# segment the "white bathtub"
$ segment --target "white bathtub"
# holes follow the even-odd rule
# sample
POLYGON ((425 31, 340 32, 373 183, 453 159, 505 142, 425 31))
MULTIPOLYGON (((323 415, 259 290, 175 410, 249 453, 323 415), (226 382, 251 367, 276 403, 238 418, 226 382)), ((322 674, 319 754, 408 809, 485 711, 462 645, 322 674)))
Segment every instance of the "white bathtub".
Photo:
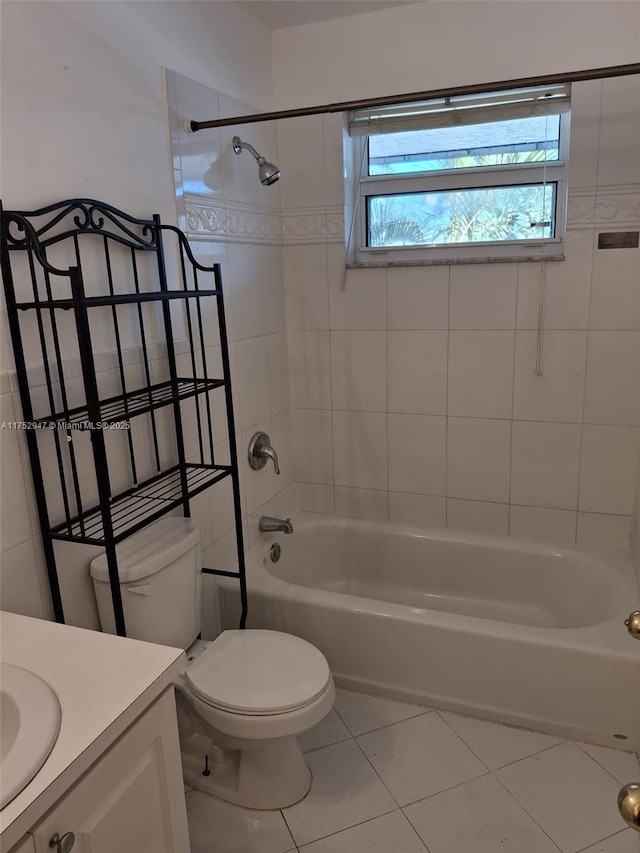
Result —
MULTIPOLYGON (((622 621, 637 605, 637 592, 630 560, 624 552, 599 556, 581 548, 497 537, 417 529, 392 524, 301 513, 294 518, 295 534, 264 536, 264 544, 252 550, 248 562, 249 626, 289 631, 315 644, 327 657, 339 685, 620 748, 637 750, 640 746, 640 644, 629 636, 622 621), (272 563, 268 551, 275 540, 283 547, 280 561, 272 563)), ((223 625, 236 627, 239 600, 234 583, 222 583, 223 625)))

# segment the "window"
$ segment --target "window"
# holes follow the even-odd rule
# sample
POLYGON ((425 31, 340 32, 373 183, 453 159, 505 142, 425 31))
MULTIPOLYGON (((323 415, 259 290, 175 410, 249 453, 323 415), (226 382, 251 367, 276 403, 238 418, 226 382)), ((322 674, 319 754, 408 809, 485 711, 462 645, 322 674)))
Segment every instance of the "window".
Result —
POLYGON ((561 257, 566 207, 565 169, 568 155, 570 86, 557 86, 515 90, 487 95, 464 96, 395 107, 383 107, 350 113, 349 124, 357 182, 350 259, 358 263, 377 263, 516 259, 561 257))

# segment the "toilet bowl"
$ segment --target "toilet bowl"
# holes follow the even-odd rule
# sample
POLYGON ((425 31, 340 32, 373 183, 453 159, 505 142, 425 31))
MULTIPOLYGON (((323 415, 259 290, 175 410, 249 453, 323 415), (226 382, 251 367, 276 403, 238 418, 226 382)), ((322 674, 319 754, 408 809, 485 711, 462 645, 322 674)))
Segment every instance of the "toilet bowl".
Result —
MULTIPOLYGON (((187 648, 187 666, 176 682, 178 719, 184 779, 191 786, 232 803, 255 809, 279 809, 300 801, 310 789, 311 775, 296 738, 324 718, 334 705, 335 689, 328 663, 320 651, 303 639, 282 632, 253 629, 224 631, 213 641, 196 640, 200 629, 200 562, 199 531, 189 519, 171 518, 155 523, 118 546, 118 566, 127 634, 133 638, 187 648)), ((105 554, 94 559, 90 567, 103 632, 116 633, 105 554)))
POLYGON ((233 803, 256 809, 274 809, 291 805, 304 798, 310 788, 311 776, 296 737, 323 719, 333 706, 335 695, 333 680, 324 656, 310 644, 298 638, 275 630, 224 631, 213 643, 198 641, 187 653, 194 658, 176 684, 178 695, 178 717, 184 778, 187 784, 233 803))

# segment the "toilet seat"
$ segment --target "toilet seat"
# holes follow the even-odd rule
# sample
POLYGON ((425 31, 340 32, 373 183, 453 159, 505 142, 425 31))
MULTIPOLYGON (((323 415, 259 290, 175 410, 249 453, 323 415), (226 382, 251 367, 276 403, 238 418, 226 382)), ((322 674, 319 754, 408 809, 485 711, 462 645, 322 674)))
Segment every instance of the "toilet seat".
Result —
POLYGON ((185 677, 194 694, 207 705, 230 714, 249 716, 268 716, 288 713, 309 706, 326 690, 331 681, 331 674, 326 659, 315 647, 300 638, 277 631, 251 629, 225 631, 186 669, 185 677))

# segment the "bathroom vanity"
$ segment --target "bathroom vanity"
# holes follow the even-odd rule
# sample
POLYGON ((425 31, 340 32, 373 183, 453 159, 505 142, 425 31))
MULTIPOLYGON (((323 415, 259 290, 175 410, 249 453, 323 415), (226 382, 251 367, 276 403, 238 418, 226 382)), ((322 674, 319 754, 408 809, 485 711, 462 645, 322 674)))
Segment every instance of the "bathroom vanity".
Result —
POLYGON ((60 729, 52 750, 35 776, 0 812, 0 853, 114 853, 136 853, 147 848, 155 853, 190 853, 176 716, 173 681, 184 668, 184 653, 179 650, 2 612, 0 619, 2 661, 29 670, 44 679, 55 690, 61 709, 60 729))

